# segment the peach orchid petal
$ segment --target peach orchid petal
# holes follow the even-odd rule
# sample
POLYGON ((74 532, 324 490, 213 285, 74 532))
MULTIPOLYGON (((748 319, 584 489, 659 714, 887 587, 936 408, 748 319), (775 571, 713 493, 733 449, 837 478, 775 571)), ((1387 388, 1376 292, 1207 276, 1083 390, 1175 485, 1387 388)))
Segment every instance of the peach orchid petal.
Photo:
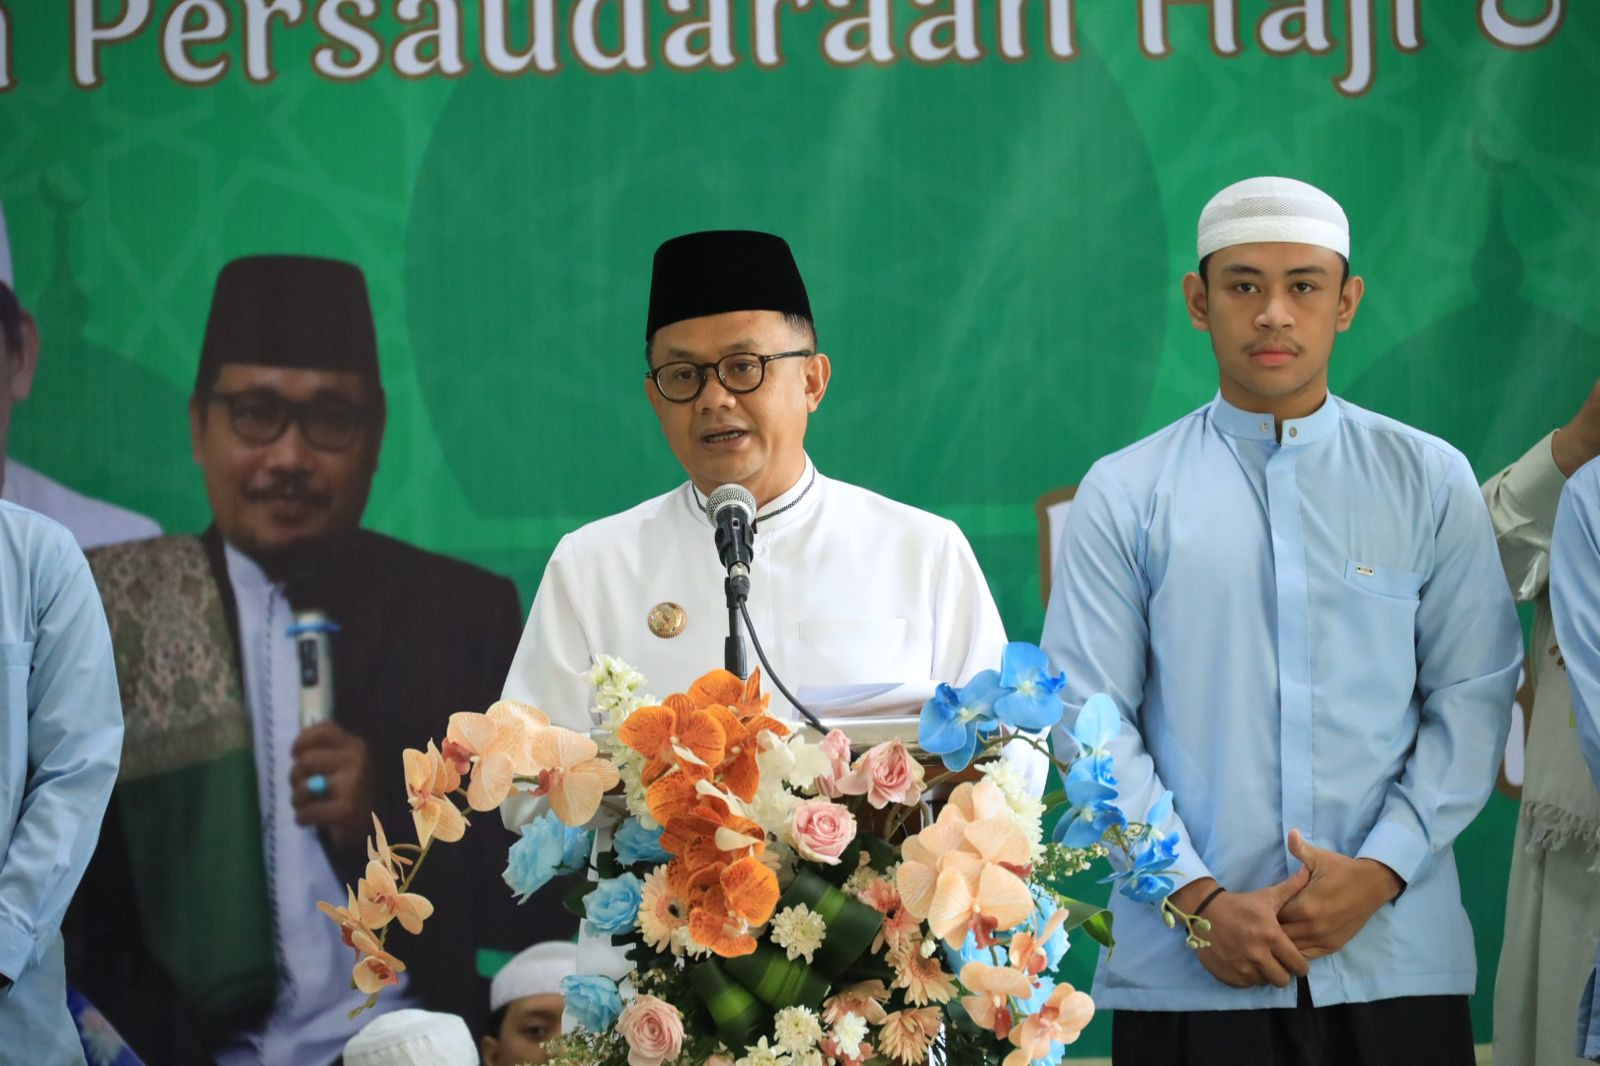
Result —
POLYGON ((620 774, 612 763, 604 759, 592 758, 564 770, 548 772, 551 778, 548 791, 551 808, 565 825, 576 827, 586 824, 598 809, 605 794, 620 782, 620 774))

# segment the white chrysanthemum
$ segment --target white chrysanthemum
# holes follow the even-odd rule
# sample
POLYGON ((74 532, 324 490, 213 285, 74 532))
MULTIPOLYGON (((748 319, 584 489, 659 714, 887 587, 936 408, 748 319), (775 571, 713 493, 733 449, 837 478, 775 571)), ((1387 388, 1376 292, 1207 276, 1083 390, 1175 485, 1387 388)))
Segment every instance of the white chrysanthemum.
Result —
POLYGON ((780 1009, 775 1016, 774 1034, 780 1049, 795 1054, 814 1048, 822 1037, 821 1023, 815 1012, 803 1006, 793 1006, 780 1009))
POLYGON ((771 925, 771 940, 784 949, 789 959, 794 960, 802 957, 810 965, 814 953, 821 945, 826 932, 826 924, 822 916, 813 911, 804 903, 783 909, 773 919, 771 925))
MULTIPOLYGON (((842 890, 846 895, 858 898, 866 889, 868 885, 882 876, 863 859, 842 886, 842 890)), ((888 877, 891 882, 895 879, 891 873, 888 877)))
POLYGON ((792 1058, 779 1049, 769 1046, 767 1038, 763 1036, 757 1045, 752 1045, 746 1048, 746 1053, 736 1061, 735 1066, 792 1066, 792 1058))
POLYGON ((864 1018, 852 1012, 844 1015, 833 1027, 831 1037, 838 1043, 840 1052, 851 1058, 857 1057, 860 1052, 860 1045, 866 1038, 868 1027, 864 1018))
POLYGON ((809 1049, 794 1053, 792 1057, 792 1066, 826 1066, 826 1061, 820 1049, 809 1049))
POLYGON ((1023 829, 1029 841, 1033 860, 1038 861, 1044 854, 1042 820, 1046 810, 1042 801, 1031 794, 1021 772, 1012 764, 1004 760, 996 760, 979 765, 976 769, 999 788, 1015 820, 1023 829))

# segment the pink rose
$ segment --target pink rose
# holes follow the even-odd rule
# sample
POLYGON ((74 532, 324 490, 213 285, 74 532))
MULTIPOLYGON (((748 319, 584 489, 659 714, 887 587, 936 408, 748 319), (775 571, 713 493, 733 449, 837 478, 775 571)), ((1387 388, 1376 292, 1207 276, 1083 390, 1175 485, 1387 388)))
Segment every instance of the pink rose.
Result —
POLYGON ((628 1066, 658 1066, 662 1063, 675 1060, 681 1049, 684 1033, 681 1015, 676 1007, 654 996, 640 994, 624 1008, 617 1019, 616 1028, 629 1046, 628 1066))
POLYGON ((842 794, 837 787, 837 780, 849 772, 852 751, 850 742, 846 734, 836 729, 827 733, 819 745, 820 749, 829 761, 830 768, 814 780, 813 784, 819 795, 835 798, 842 794))
POLYGON ((856 836, 856 820, 847 808, 825 799, 815 799, 800 804, 791 812, 790 833, 797 852, 806 860, 832 865, 837 864, 843 851, 856 836))
POLYGON ((840 793, 846 795, 866 795, 871 806, 880 810, 889 804, 914 805, 920 800, 924 779, 924 770, 910 755, 900 740, 896 739, 874 746, 858 760, 851 772, 838 780, 836 786, 840 793))

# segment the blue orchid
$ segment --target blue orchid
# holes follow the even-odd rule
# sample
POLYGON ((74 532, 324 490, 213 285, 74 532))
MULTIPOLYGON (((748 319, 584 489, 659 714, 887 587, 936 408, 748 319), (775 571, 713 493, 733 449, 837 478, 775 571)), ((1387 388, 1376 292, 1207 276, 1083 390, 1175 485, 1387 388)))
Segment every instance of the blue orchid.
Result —
POLYGON ((975 676, 959 691, 946 684, 940 684, 932 698, 925 703, 920 716, 918 741, 925 751, 940 755, 946 767, 953 771, 964 769, 972 760, 981 736, 991 735, 998 727, 994 710, 996 703, 1007 692, 1000 684, 998 671, 986 670, 975 676))
POLYGON ((1058 694, 1065 683, 1065 674, 1050 675, 1048 658, 1038 646, 1024 642, 1011 642, 1004 649, 998 683, 1009 691, 994 703, 994 715, 1011 728, 1034 732, 1054 726, 1061 719, 1064 709, 1058 694))
POLYGON ((1071 735, 1086 752, 1104 752, 1111 741, 1122 731, 1122 719, 1112 698, 1104 693, 1097 693, 1089 698, 1080 710, 1070 730, 1071 735))
POLYGON ((1124 828, 1128 824, 1125 814, 1115 802, 1117 792, 1113 758, 1104 751, 1083 755, 1072 764, 1064 781, 1066 794, 1072 810, 1057 823, 1054 840, 1070 847, 1085 848, 1099 842, 1110 828, 1124 828))
POLYGON ((1176 881, 1165 873, 1176 859, 1179 836, 1177 832, 1161 835, 1160 828, 1172 812, 1172 792, 1166 791, 1154 803, 1146 817, 1149 831, 1132 854, 1127 869, 1116 871, 1100 883, 1116 882, 1120 894, 1141 903, 1158 903, 1171 893, 1176 881))

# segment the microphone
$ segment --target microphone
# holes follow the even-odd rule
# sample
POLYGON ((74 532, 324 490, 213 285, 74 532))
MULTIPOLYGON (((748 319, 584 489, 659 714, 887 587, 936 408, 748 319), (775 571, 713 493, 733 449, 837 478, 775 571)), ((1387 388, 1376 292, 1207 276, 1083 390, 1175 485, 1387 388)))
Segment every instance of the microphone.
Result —
POLYGON ((286 631, 295 641, 300 680, 299 699, 299 716, 302 729, 333 718, 334 701, 330 635, 340 628, 321 611, 301 611, 294 614, 294 624, 286 631))
POLYGON ((753 558, 753 543, 756 515, 756 502, 752 494, 740 484, 732 483, 720 486, 709 495, 705 510, 715 530, 715 541, 720 559, 725 569, 733 573, 735 566, 742 566, 745 574, 753 558))

